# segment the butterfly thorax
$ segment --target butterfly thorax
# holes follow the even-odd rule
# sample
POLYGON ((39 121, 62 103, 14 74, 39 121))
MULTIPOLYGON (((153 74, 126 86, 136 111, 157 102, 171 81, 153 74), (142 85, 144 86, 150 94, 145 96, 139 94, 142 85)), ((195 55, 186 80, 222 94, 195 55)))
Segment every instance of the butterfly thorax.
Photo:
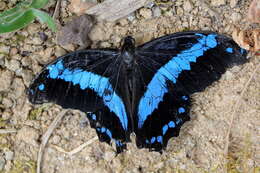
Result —
POLYGON ((121 55, 122 59, 126 66, 129 70, 133 67, 134 58, 135 48, 135 42, 134 38, 130 37, 132 36, 128 36, 124 38, 123 45, 121 49, 121 55))

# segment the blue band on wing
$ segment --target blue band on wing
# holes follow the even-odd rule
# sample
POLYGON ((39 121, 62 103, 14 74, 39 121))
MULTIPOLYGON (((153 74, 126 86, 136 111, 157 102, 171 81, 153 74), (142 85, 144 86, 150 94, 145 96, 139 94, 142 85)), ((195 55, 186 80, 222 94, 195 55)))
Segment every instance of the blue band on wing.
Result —
POLYGON ((147 118, 158 106, 158 105, 163 99, 164 94, 168 92, 167 85, 166 81, 169 80, 175 83, 180 73, 184 70, 190 70, 190 62, 196 62, 197 58, 202 56, 204 53, 206 51, 217 46, 216 34, 202 35, 204 34, 195 34, 200 37, 198 43, 194 44, 191 48, 183 51, 176 56, 171 59, 168 63, 161 67, 152 79, 147 88, 147 90, 144 95, 141 99, 138 108, 138 128, 141 128, 147 118))
POLYGON ((61 60, 54 64, 53 64, 47 67, 49 71, 49 77, 53 79, 61 79, 68 82, 72 82, 74 86, 78 84, 82 90, 86 89, 90 89, 94 90, 97 94, 99 96, 103 98, 104 103, 110 110, 110 111, 115 113, 118 118, 119 118, 123 128, 127 131, 128 121, 127 116, 124 104, 120 97, 116 94, 111 85, 108 78, 95 74, 91 72, 85 71, 81 69, 75 69, 71 70, 67 68, 64 67, 62 62, 61 60))

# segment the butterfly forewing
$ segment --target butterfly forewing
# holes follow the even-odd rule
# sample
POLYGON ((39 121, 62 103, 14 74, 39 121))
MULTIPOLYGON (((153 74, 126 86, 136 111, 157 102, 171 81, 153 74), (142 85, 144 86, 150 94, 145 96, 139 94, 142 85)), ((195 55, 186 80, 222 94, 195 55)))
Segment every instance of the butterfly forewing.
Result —
POLYGON ((142 70, 141 74, 145 80, 140 77, 139 84, 144 86, 142 92, 139 103, 136 107, 137 108, 136 127, 135 131, 137 135, 137 146, 144 147, 159 151, 166 146, 169 139, 174 136, 178 136, 180 128, 184 122, 190 119, 189 113, 191 104, 190 95, 203 90, 215 81, 218 80, 228 67, 246 62, 246 52, 242 49, 231 39, 225 36, 210 32, 183 32, 156 39, 137 48, 137 62, 142 70))
POLYGON ((91 122, 91 126, 96 129, 97 132, 101 141, 109 142, 114 139, 119 149, 125 146, 124 143, 129 137, 127 136, 128 128, 128 123, 127 112, 123 100, 119 95, 120 90, 116 89, 118 85, 118 76, 120 72, 120 68, 119 53, 112 50, 89 50, 87 51, 79 51, 68 54, 59 58, 45 67, 42 72, 38 75, 29 88, 29 100, 33 103, 53 102, 60 105, 64 108, 71 108, 78 109, 86 113, 91 122))

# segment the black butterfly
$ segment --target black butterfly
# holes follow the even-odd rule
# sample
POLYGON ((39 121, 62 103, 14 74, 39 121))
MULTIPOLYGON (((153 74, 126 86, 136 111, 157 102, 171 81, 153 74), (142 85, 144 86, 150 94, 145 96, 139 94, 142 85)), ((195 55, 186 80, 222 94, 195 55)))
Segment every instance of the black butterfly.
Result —
POLYGON ((29 89, 29 99, 32 103, 39 104, 46 102, 53 102, 60 105, 64 108, 69 108, 78 109, 85 112, 90 121, 91 127, 95 128, 100 140, 109 143, 115 141, 118 153, 126 148, 126 142, 130 142, 130 135, 133 131, 136 135, 136 143, 139 148, 148 148, 152 150, 159 151, 166 147, 169 139, 174 136, 178 136, 181 126, 190 119, 189 114, 191 104, 190 95, 196 92, 202 91, 208 86, 221 77, 228 67, 229 67, 247 62, 246 56, 247 52, 239 47, 233 40, 225 36, 210 32, 180 32, 153 40, 141 46, 135 47, 135 40, 129 36, 125 38, 121 50, 107 49, 94 49, 77 51, 63 56, 46 66, 43 70, 32 83, 29 89))

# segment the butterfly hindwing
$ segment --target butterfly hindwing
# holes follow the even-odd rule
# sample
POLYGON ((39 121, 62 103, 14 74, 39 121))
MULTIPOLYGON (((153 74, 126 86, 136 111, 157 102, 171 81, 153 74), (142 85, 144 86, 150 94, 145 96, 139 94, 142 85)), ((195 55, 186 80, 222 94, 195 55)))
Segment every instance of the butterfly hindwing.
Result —
POLYGON ((242 49, 231 39, 225 36, 210 32, 182 32, 156 39, 137 48, 137 54, 139 62, 140 70, 146 80, 140 79, 140 85, 143 85, 143 92, 137 107, 137 120, 136 124, 137 146, 149 148, 159 151, 166 146, 169 139, 174 136, 178 135, 181 125, 186 121, 190 119, 189 114, 191 101, 190 100, 190 95, 203 90, 215 81, 218 80, 228 67, 246 62, 246 52, 242 49))
POLYGON ((79 51, 68 54, 59 58, 45 67, 41 73, 36 78, 30 86, 28 93, 29 93, 29 100, 33 103, 40 104, 46 102, 53 102, 60 105, 64 108, 69 108, 78 109, 86 113, 91 123, 91 125, 98 132, 100 140, 109 143, 113 140, 116 142, 118 150, 124 147, 124 143, 129 139, 128 128, 128 119, 124 102, 120 96, 117 89, 116 90, 118 76, 119 72, 117 67, 120 63, 117 58, 119 53, 113 50, 90 50, 86 51, 79 51))

